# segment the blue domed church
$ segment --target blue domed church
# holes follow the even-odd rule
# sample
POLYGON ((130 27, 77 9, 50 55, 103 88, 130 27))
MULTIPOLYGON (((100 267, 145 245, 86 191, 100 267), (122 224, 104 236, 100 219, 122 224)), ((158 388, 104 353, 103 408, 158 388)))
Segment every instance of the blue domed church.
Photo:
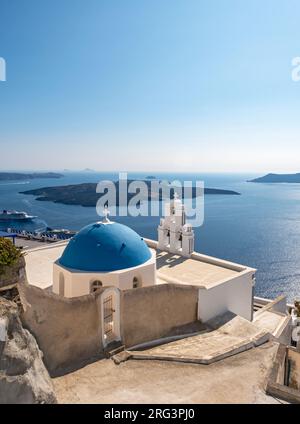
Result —
POLYGON ((155 251, 150 249, 141 236, 127 226, 111 221, 106 216, 102 221, 86 226, 73 237, 67 246, 62 255, 54 264, 53 277, 53 291, 65 297, 71 298, 89 294, 102 287, 114 287, 123 290, 154 285, 156 280, 156 260, 155 251))
POLYGON ((229 311, 250 321, 253 319, 253 290, 255 282, 255 269, 204 255, 194 251, 194 231, 191 224, 187 222, 184 204, 175 195, 173 200, 165 204, 165 213, 158 226, 158 240, 144 239, 129 227, 109 220, 107 209, 103 220, 84 227, 68 242, 60 242, 48 247, 35 249, 26 254, 27 270, 27 277, 30 281, 28 287, 40 284, 40 278, 46 278, 50 267, 52 271, 47 288, 42 285, 43 295, 33 287, 26 305, 32 304, 32 297, 37 296, 36 308, 41 310, 36 315, 32 308, 26 306, 24 310, 34 334, 39 334, 41 339, 48 345, 53 334, 57 335, 50 348, 50 356, 55 363, 66 360, 66 353, 74 360, 96 355, 116 342, 128 346, 136 346, 152 340, 157 340, 184 326, 199 321, 204 323, 229 311), (36 316, 52 316, 55 310, 54 334, 51 321, 47 334, 44 326, 48 319, 37 320, 36 316), (36 275, 37 261, 44 269, 36 275), (86 327, 86 334, 82 334, 82 321, 86 327), (53 346, 59 351, 63 353, 58 356, 53 346), (51 286, 54 294, 48 293, 51 286), (78 344, 78 333, 82 339, 78 344), (61 351, 56 343, 63 346, 61 351))

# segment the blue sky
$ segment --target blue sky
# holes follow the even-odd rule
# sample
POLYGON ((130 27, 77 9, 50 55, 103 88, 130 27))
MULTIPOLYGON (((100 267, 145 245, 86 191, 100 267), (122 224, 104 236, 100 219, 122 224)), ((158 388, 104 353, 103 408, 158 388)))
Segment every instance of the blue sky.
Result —
POLYGON ((0 84, 0 169, 82 169, 88 167, 98 170, 228 172, 299 172, 300 141, 300 83, 291 81, 292 58, 300 55, 299 23, 300 19, 300 4, 298 0, 252 0, 248 2, 237 0, 37 0, 0 0, 0 54, 7 62, 7 81, 0 84))

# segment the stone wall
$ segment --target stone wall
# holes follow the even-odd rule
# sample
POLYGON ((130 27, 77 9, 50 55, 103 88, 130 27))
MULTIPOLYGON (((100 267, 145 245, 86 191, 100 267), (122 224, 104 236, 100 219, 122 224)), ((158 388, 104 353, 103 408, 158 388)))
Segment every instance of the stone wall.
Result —
POLYGON ((295 355, 299 355, 299 353, 295 352, 294 348, 284 346, 286 345, 279 344, 278 345, 276 356, 274 360, 273 365, 268 377, 266 384, 266 390, 265 388, 267 394, 276 398, 281 399, 289 403, 300 404, 300 391, 292 387, 291 381, 288 381, 288 377, 287 358, 289 359, 292 351, 295 355), (284 384, 290 384, 288 386, 284 384))
POLYGON ((10 286, 14 285, 18 283, 25 283, 26 281, 25 262, 24 257, 21 257, 16 264, 12 266, 8 266, 4 267, 3 272, 0 273, 0 289, 4 287, 10 286))
POLYGON ((60 375, 80 367, 89 362, 101 356, 103 352, 101 333, 101 314, 99 297, 101 291, 94 294, 71 299, 62 298, 49 291, 47 291, 25 284, 19 285, 19 290, 24 311, 21 317, 24 326, 30 330, 35 337, 41 350, 44 352, 44 361, 48 370, 52 376, 60 375))
POLYGON ((164 284, 155 286, 121 292, 121 331, 123 343, 128 347, 175 334, 178 328, 197 321, 197 309, 198 289, 193 287, 172 284, 164 284))
MULTIPOLYGON (((44 355, 44 361, 51 376, 61 375, 102 357, 104 353, 102 338, 101 309, 101 294, 105 289, 100 290, 95 294, 68 299, 27 284, 20 284, 19 290, 24 311, 22 317, 23 325, 31 331, 44 355)), ((195 287, 165 284, 120 292, 120 309, 121 339, 126 348, 142 343, 177 334, 187 332, 185 326, 197 322, 197 304, 198 292, 195 287)))

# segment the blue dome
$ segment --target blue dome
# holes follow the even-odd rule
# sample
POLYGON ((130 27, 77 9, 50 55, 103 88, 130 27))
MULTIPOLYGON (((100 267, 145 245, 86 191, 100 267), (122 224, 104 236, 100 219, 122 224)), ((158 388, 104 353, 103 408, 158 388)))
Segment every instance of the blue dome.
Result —
POLYGON ((151 258, 151 254, 150 250, 144 241, 135 231, 124 225, 117 223, 100 223, 91 224, 85 227, 72 238, 63 253, 59 261, 62 266, 88 272, 109 272, 134 267, 143 264, 151 258))

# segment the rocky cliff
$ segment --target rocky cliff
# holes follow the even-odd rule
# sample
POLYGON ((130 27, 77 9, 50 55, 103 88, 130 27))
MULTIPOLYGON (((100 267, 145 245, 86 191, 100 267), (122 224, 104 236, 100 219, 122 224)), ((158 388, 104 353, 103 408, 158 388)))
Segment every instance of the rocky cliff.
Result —
POLYGON ((0 297, 0 404, 7 404, 11 403, 26 404, 56 403, 56 399, 51 380, 42 360, 42 354, 38 347, 35 339, 28 331, 23 328, 19 318, 18 309, 16 304, 0 297))
POLYGON ((2 288, 10 287, 19 283, 23 283, 26 282, 25 261, 23 255, 14 266, 10 266, 4 267, 4 268, 0 273, 0 292, 2 288))

